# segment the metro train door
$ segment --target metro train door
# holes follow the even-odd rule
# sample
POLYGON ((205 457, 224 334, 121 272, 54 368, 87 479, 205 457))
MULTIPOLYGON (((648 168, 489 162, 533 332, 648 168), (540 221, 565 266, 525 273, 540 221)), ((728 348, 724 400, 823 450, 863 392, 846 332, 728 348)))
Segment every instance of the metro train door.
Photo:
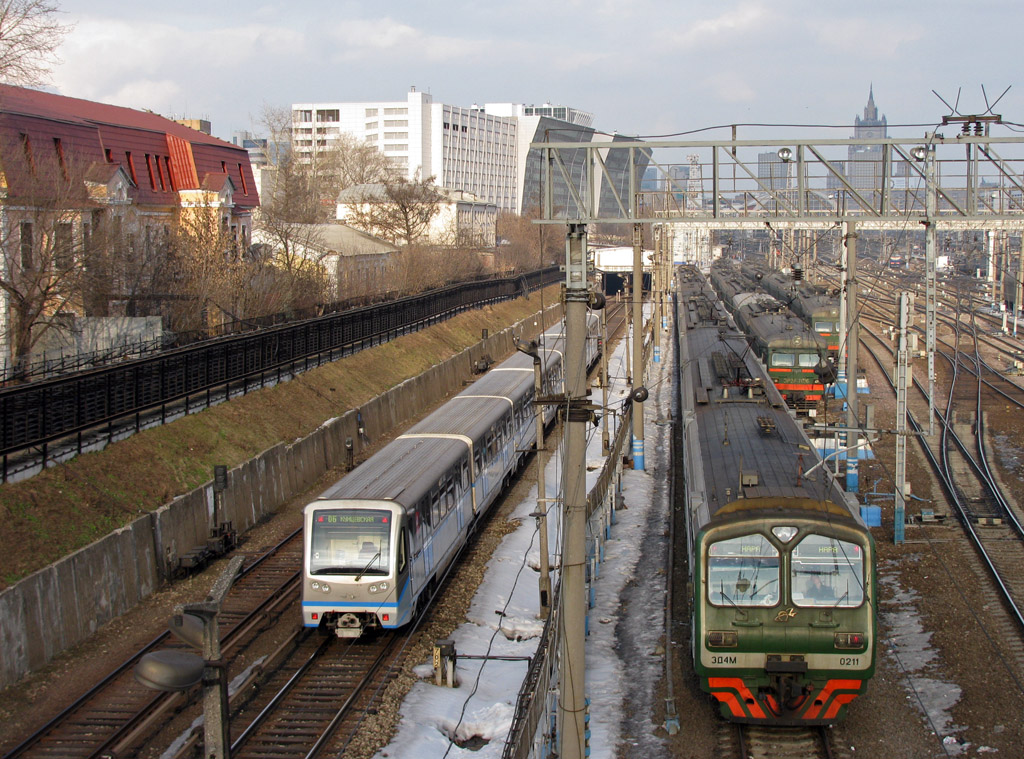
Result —
MULTIPOLYGON (((394 595, 395 600, 399 601, 403 596, 408 599, 413 597, 413 592, 405 593, 406 585, 410 580, 411 557, 408 531, 403 525, 399 532, 396 549, 394 595)), ((399 608, 397 616, 400 622, 404 610, 399 608)))

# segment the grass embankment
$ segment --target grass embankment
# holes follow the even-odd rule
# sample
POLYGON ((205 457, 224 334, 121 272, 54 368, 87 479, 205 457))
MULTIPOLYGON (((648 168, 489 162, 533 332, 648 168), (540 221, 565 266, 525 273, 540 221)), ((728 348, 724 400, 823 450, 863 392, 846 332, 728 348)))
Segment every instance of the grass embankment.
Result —
MULTIPOLYGON (((0 485, 0 589, 86 545, 212 478, 214 464, 238 465, 279 442, 302 438, 328 419, 340 415, 477 342, 484 328, 494 333, 539 310, 540 294, 460 314, 451 320, 304 373, 292 381, 258 391, 120 441, 99 452, 83 454, 27 480, 0 485)), ((542 302, 551 305, 558 289, 548 288, 542 302)))

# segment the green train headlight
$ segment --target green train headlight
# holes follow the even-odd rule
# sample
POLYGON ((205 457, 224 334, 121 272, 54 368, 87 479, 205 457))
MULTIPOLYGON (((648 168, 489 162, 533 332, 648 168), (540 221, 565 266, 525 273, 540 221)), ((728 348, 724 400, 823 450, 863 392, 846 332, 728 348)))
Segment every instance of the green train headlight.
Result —
POLYGON ((838 649, 853 649, 860 650, 865 648, 867 644, 867 636, 862 633, 835 633, 834 638, 834 647, 838 649))
POLYGON ((735 631, 710 631, 707 635, 707 648, 733 648, 738 646, 738 633, 735 631))

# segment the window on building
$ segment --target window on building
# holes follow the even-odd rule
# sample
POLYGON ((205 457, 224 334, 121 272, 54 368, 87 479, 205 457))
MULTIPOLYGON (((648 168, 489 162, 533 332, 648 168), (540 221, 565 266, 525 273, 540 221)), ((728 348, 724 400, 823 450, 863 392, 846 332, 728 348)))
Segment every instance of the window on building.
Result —
POLYGON ((395 139, 408 139, 408 132, 384 132, 384 139, 388 140, 395 139))
POLYGON ((384 108, 384 116, 389 116, 408 115, 408 108, 384 108))
POLYGON ((64 153, 61 139, 55 136, 53 140, 56 155, 62 174, 66 180, 68 176, 64 153))
POLYGON ((113 156, 111 148, 104 149, 105 159, 107 163, 113 163, 113 156))
POLYGON ((54 264, 57 269, 62 272, 70 271, 74 265, 73 226, 71 222, 61 222, 56 224, 54 236, 54 264))
POLYGON ((376 130, 378 127, 378 122, 374 121, 375 122, 367 122, 365 125, 365 129, 369 131, 370 130, 376 130))
POLYGON ((156 156, 154 157, 156 168, 156 173, 159 180, 161 191, 166 191, 167 187, 164 174, 163 167, 160 156, 156 156))
POLYGON ((365 117, 374 117, 378 115, 378 108, 365 108, 365 117))
POLYGON ((177 191, 174 183, 174 178, 171 169, 171 161, 170 157, 165 157, 165 166, 167 173, 168 181, 171 191, 177 191))
POLYGON ((33 224, 30 222, 21 222, 20 227, 20 247, 21 265, 23 269, 29 269, 33 268, 34 261, 33 250, 34 245, 33 240, 33 224))
POLYGON ((378 134, 368 134, 365 136, 365 140, 369 142, 376 142, 378 138, 378 134))
POLYGON ((317 122, 336 122, 340 120, 339 115, 339 110, 335 109, 317 110, 317 122))
POLYGON ((384 152, 404 152, 408 150, 408 144, 404 143, 386 143, 383 147, 384 152))
POLYGON ((384 128, 403 127, 408 127, 408 120, 384 120, 384 128))
POLYGON ((312 122, 312 110, 299 110, 295 112, 296 116, 295 121, 302 122, 312 122))
POLYGON ((35 168, 34 159, 32 151, 31 140, 28 134, 22 132, 20 136, 22 148, 24 155, 30 171, 34 172, 35 168))
POLYGON ((130 177, 133 183, 137 186, 138 182, 135 167, 133 160, 132 155, 130 151, 126 151, 126 161, 128 165, 130 177))
POLYGON ((154 192, 156 189, 156 179, 153 168, 152 162, 152 158, 150 154, 145 154, 145 159, 150 182, 151 188, 154 192))

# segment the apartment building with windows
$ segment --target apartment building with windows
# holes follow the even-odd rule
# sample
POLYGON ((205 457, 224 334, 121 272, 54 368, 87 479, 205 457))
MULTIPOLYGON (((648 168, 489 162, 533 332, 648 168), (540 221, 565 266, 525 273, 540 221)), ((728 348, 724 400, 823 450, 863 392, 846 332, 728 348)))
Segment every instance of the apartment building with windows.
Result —
MULTIPOLYGON (((546 138, 581 142, 621 140, 595 132, 592 115, 567 106, 494 103, 465 107, 435 102, 430 94, 411 89, 403 101, 293 104, 292 149, 307 162, 316 162, 318 153, 336 145, 342 134, 352 135, 376 146, 402 175, 411 180, 433 177, 436 184, 447 189, 465 191, 502 211, 526 212, 538 205, 541 170, 540 152, 529 148, 531 143, 546 138)), ((613 182, 601 188, 602 205, 614 202, 610 184, 628 187, 626 151, 611 150, 607 159, 613 182)), ((568 208, 571 193, 561 185, 556 203, 568 208)), ((578 160, 573 162, 577 174, 583 170, 578 160)))

